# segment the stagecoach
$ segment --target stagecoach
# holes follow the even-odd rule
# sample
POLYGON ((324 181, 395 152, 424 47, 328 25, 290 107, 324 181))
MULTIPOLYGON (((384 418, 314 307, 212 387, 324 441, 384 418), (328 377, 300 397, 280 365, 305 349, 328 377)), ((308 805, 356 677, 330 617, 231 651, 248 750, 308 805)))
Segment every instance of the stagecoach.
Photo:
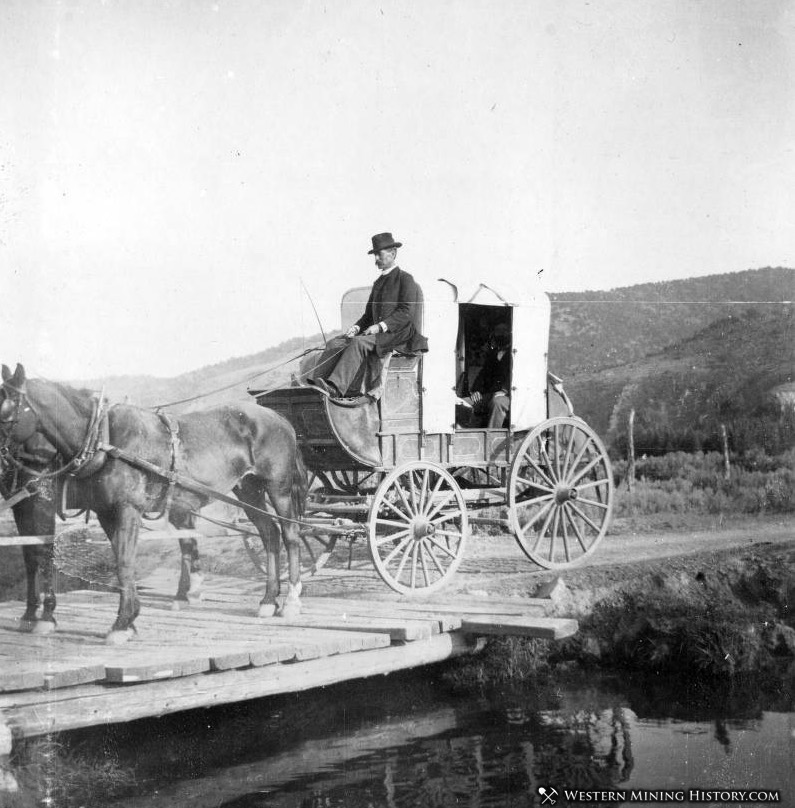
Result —
MULTIPOLYGON (((608 529, 614 493, 610 462, 599 436, 575 413, 560 381, 547 370, 551 302, 540 289, 503 285, 461 289, 447 280, 426 285, 416 314, 418 330, 428 337, 429 351, 417 355, 395 353, 386 360, 380 398, 335 399, 296 378, 290 386, 272 390, 249 390, 259 404, 283 414, 295 428, 305 464, 316 478, 306 512, 311 530, 303 536, 317 568, 325 562, 340 537, 366 540, 377 572, 392 589, 409 596, 432 592, 447 583, 462 561, 471 524, 485 511, 510 530, 527 558, 547 569, 567 568, 593 553, 608 529), (473 425, 467 406, 467 391, 482 363, 485 338, 498 322, 508 326, 512 335, 511 405, 508 421, 501 429, 473 425), (306 535, 321 543, 313 551, 306 535)), ((344 332, 362 312, 370 289, 351 288, 341 299, 341 326, 344 332)), ((255 559, 258 551, 247 542, 255 559)))
MULTIPOLYGON (((337 400, 297 377, 288 387, 249 391, 258 402, 221 405, 176 416, 123 404, 109 405, 102 397, 43 379, 28 379, 23 366, 3 368, 0 390, 0 458, 34 482, 70 479, 74 484, 76 505, 93 510, 113 545, 120 596, 119 613, 106 639, 115 645, 132 637, 140 605, 135 586, 135 552, 142 515, 157 510, 177 529, 191 528, 201 509, 213 500, 242 508, 257 532, 241 529, 248 551, 265 575, 266 589, 258 610, 261 617, 300 611, 301 573, 298 549, 303 539, 315 570, 324 564, 340 538, 366 542, 376 570, 391 588, 404 595, 419 595, 441 589, 462 563, 471 522, 495 519, 512 532, 526 557, 547 570, 565 568, 593 554, 608 529, 614 496, 610 463, 600 439, 574 411, 560 383, 546 369, 551 305, 543 291, 492 285, 463 290, 441 279, 425 288, 423 301, 416 309, 417 327, 428 339, 429 351, 416 355, 394 353, 385 361, 379 396, 337 400), (483 362, 485 339, 500 323, 511 334, 510 409, 506 424, 494 429, 472 421, 466 407, 468 389, 483 362), (25 467, 25 446, 38 435, 59 453, 43 471, 25 467), (287 550, 289 578, 286 599, 280 601, 278 524, 287 550), (306 508, 306 466, 315 477, 306 508)), ((47 551, 44 609, 40 617, 35 558, 27 566, 29 594, 23 624, 30 630, 54 629, 53 552, 47 551)), ((180 536, 181 572, 175 602, 190 602, 201 586, 196 535, 180 536)), ((357 288, 343 295, 342 328, 347 328, 361 312, 370 290, 357 288)), ((15 507, 33 493, 27 484, 9 496, 1 507, 15 507)), ((54 503, 41 501, 48 518, 54 518, 54 503)))

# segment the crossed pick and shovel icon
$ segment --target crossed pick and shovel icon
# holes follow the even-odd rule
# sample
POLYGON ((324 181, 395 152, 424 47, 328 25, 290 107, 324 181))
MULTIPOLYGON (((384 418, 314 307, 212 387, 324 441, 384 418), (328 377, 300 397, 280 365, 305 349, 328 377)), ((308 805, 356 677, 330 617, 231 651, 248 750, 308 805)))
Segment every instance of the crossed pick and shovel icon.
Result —
POLYGON ((554 799, 558 794, 557 790, 553 788, 538 787, 538 792, 542 797, 541 805, 554 805, 556 801, 554 799))

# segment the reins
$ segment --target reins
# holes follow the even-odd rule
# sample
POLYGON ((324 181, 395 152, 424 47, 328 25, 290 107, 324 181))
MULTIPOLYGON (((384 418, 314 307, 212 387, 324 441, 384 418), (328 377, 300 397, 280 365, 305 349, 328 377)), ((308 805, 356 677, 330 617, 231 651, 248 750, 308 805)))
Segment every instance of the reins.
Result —
POLYGON ((300 525, 304 524, 303 522, 266 511, 215 490, 203 484, 174 470, 168 471, 154 464, 111 444, 99 444, 98 449, 106 453, 111 458, 120 460, 134 467, 168 481, 171 486, 177 486, 197 495, 217 500, 236 507, 255 512, 273 519, 300 525))
MULTIPOLYGON (((151 408, 157 411, 171 407, 200 400, 220 392, 235 388, 242 383, 250 384, 253 380, 276 370, 314 352, 321 351, 323 348, 315 347, 305 349, 300 353, 264 370, 258 372, 245 379, 190 397, 162 404, 157 405, 151 408)), ((262 392, 268 392, 267 388, 262 392)))
MULTIPOLYGON (((40 481, 65 475, 81 479, 89 476, 100 468, 106 457, 117 459, 166 481, 168 486, 159 517, 167 515, 170 509, 175 488, 179 487, 197 495, 216 500, 278 520, 303 526, 307 523, 261 509, 215 490, 178 472, 177 461, 179 446, 179 434, 173 418, 159 411, 165 408, 195 401, 237 386, 240 381, 199 395, 160 405, 152 408, 170 432, 171 469, 167 470, 125 451, 109 442, 109 408, 103 394, 92 397, 92 412, 83 442, 76 455, 62 467, 50 472, 40 472, 30 468, 9 452, 7 442, 0 449, 0 457, 32 477, 21 489, 0 503, 0 512, 37 493, 37 485, 40 481)), ((41 422, 41 418, 25 390, 6 382, 4 386, 17 394, 15 419, 6 421, 7 426, 17 423, 23 400, 41 422)), ((321 349, 313 347, 250 377, 246 383, 321 349)), ((66 484, 61 499, 66 500, 66 484)), ((338 528, 335 532, 345 532, 338 528)))
POLYGON ((12 507, 30 497, 38 494, 38 480, 31 480, 23 486, 8 498, 0 501, 0 512, 4 511, 12 507))

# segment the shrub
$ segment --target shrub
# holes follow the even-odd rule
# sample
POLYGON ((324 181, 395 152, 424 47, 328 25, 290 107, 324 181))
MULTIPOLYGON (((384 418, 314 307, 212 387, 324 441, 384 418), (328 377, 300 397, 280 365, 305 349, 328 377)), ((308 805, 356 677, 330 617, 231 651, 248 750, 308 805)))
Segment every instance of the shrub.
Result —
MULTIPOLYGON (((730 480, 725 478, 722 454, 716 452, 687 454, 682 452, 674 452, 664 456, 640 458, 636 464, 636 481, 630 494, 623 485, 617 489, 615 516, 666 513, 754 514, 795 512, 795 451, 790 451, 773 458, 758 452, 736 457, 732 462, 730 480)), ((627 461, 617 461, 614 465, 614 473, 618 483, 626 479, 627 461)))

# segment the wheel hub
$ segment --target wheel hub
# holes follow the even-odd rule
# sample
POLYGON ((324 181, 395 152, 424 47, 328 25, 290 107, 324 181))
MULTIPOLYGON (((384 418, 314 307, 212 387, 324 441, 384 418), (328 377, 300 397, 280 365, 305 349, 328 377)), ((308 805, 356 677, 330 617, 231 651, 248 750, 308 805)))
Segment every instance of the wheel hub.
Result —
POLYGON ((415 541, 420 541, 423 539, 434 535, 436 531, 436 526, 426 519, 416 519, 412 521, 413 537, 415 541))
POLYGON ((561 505, 567 501, 571 501, 576 500, 578 496, 578 492, 576 488, 572 486, 562 485, 557 485, 555 492, 555 499, 557 504, 561 505))

